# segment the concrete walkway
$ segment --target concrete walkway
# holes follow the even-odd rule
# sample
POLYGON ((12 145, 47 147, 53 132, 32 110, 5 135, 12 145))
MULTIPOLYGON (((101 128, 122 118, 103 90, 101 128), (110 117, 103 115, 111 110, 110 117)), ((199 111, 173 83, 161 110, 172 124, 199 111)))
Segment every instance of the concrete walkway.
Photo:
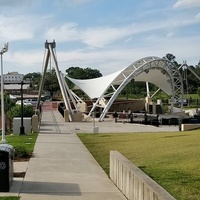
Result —
POLYGON ((21 200, 42 200, 46 199, 51 200, 61 199, 70 200, 100 200, 104 199, 109 200, 124 200, 126 199, 118 189, 114 185, 102 169, 76 135, 77 132, 92 133, 95 127, 98 127, 99 132, 107 133, 130 132, 178 131, 178 127, 176 126, 155 127, 136 124, 128 124, 109 122, 85 122, 77 123, 73 122, 67 123, 63 122, 63 119, 57 111, 50 110, 43 112, 42 120, 40 128, 40 132, 37 139, 33 155, 29 162, 20 162, 14 164, 14 172, 26 172, 25 178, 15 178, 9 193, 0 193, 0 196, 21 196, 21 200))
POLYGON ((17 195, 21 196, 21 200, 42 200, 46 199, 51 200, 63 200, 61 199, 70 200, 100 200, 104 199, 109 200, 124 200, 126 199, 121 193, 113 184, 102 169, 89 152, 76 135, 74 131, 70 130, 68 123, 64 123, 60 115, 57 111, 49 111, 47 112, 43 112, 43 115, 39 134, 35 146, 34 153, 28 164, 26 174, 21 185, 21 181, 15 179, 11 188, 11 190, 7 195, 17 195), (19 190, 18 195, 16 190, 19 190))

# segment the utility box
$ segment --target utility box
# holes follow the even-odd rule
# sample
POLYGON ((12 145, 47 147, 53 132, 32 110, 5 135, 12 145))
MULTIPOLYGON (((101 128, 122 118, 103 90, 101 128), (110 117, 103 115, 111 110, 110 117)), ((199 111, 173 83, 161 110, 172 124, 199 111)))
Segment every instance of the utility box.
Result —
MULTIPOLYGON (((31 117, 24 117, 23 120, 24 132, 27 133, 31 133, 32 131, 31 117)), ((21 121, 21 117, 17 117, 13 119, 13 134, 20 134, 21 121)))
POLYGON ((6 144, 0 144, 0 192, 9 192, 13 179, 13 167, 14 151, 13 146, 6 144))

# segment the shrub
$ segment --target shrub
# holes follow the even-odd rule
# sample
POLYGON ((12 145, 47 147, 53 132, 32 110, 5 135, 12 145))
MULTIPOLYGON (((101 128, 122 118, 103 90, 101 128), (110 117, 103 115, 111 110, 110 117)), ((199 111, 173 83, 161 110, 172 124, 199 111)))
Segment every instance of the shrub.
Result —
MULTIPOLYGON (((29 106, 25 105, 23 107, 23 116, 26 117, 33 117, 31 116, 35 113, 34 112, 33 106, 31 106, 27 105, 29 106)), ((21 105, 15 105, 12 109, 12 113, 13 117, 21 117, 21 105)))
POLYGON ((16 146, 14 147, 15 151, 15 155, 14 159, 16 160, 23 159, 27 159, 31 157, 31 152, 23 146, 16 146))

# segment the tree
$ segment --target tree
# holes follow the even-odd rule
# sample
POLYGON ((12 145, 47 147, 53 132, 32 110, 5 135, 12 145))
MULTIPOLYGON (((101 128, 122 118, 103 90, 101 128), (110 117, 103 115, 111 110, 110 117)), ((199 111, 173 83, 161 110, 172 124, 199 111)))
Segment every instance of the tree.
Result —
POLYGON ((176 57, 172 54, 170 53, 167 53, 166 56, 167 59, 173 62, 173 60, 174 62, 176 57))
MULTIPOLYGON (((33 106, 29 105, 24 105, 23 108, 24 109, 23 112, 23 117, 32 117, 34 115, 34 111, 33 106)), ((16 105, 10 110, 12 118, 13 119, 15 117, 21 117, 21 105, 16 105)))
POLYGON ((26 80, 30 80, 31 86, 30 90, 38 90, 39 88, 41 77, 41 73, 32 72, 34 73, 29 73, 24 76, 25 81, 26 80))
POLYGON ((50 92, 51 97, 53 97, 55 92, 56 92, 60 91, 60 87, 58 81, 55 69, 53 69, 55 68, 51 69, 47 72, 46 73, 44 83, 44 87, 43 89, 50 92))
MULTIPOLYGON (((184 83, 185 88, 186 86, 185 87, 186 83, 185 82, 187 81, 187 84, 188 88, 187 88, 189 93, 196 93, 197 90, 200 85, 199 82, 198 78, 196 78, 196 77, 190 70, 186 69, 187 76, 186 76, 185 81, 183 77, 184 83), (187 80, 186 79, 187 77, 187 80)), ((200 75, 198 71, 198 69, 193 66, 189 66, 189 68, 193 70, 197 75, 200 75)))
POLYGON ((12 108, 15 104, 15 101, 11 99, 8 93, 6 91, 4 94, 4 107, 5 117, 6 115, 5 120, 5 129, 6 129, 5 131, 7 132, 8 124, 9 122, 9 128, 12 129, 12 117, 10 116, 10 112, 12 108))
POLYGON ((89 79, 101 77, 102 75, 99 70, 95 69, 87 68, 83 69, 85 68, 75 67, 71 67, 66 70, 67 76, 68 76, 75 79, 89 79))
MULTIPOLYGON (((21 107, 20 105, 16 105, 14 100, 12 100, 7 92, 5 92, 4 97, 4 103, 5 117, 6 115, 5 121, 5 125, 6 133, 8 130, 8 124, 9 122, 9 127, 10 131, 12 129, 13 119, 15 117, 21 117, 21 107)), ((24 117, 33 117, 31 116, 35 113, 34 112, 33 106, 24 106, 24 117)))
POLYGON ((95 69, 88 68, 84 69, 85 73, 85 78, 82 79, 90 79, 95 78, 102 77, 102 75, 99 70, 95 69))
POLYGON ((198 87, 197 93, 200 98, 200 87, 198 87))
POLYGON ((169 53, 167 53, 165 57, 162 58, 165 58, 170 61, 174 63, 174 64, 178 66, 178 64, 176 60, 175 61, 176 58, 173 54, 169 53))
MULTIPOLYGON (((99 70, 95 69, 87 68, 83 69, 85 68, 75 67, 71 67, 66 70, 66 72, 68 77, 76 79, 89 79, 101 77, 102 75, 99 70)), ((75 85, 72 83, 67 79, 66 81, 70 88, 71 88, 75 85)))

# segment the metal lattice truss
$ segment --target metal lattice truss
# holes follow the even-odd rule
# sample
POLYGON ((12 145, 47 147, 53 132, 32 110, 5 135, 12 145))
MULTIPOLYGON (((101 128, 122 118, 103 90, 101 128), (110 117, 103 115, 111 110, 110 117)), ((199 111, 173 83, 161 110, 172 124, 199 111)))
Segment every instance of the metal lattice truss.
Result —
POLYGON ((126 85, 133 79, 136 81, 140 81, 149 82, 157 86, 167 94, 171 97, 171 112, 173 112, 174 103, 180 101, 182 109, 183 95, 183 84, 181 75, 177 66, 176 67, 173 63, 166 59, 162 59, 158 57, 147 57, 139 60, 133 63, 127 67, 119 71, 109 75, 93 79, 82 80, 74 79, 66 77, 71 81, 80 89, 92 99, 96 99, 96 101, 93 105, 88 115, 91 116, 96 107, 100 107, 103 108, 101 115, 99 120, 102 121, 110 108, 114 101, 126 85), (109 100, 104 100, 109 98, 109 100))

